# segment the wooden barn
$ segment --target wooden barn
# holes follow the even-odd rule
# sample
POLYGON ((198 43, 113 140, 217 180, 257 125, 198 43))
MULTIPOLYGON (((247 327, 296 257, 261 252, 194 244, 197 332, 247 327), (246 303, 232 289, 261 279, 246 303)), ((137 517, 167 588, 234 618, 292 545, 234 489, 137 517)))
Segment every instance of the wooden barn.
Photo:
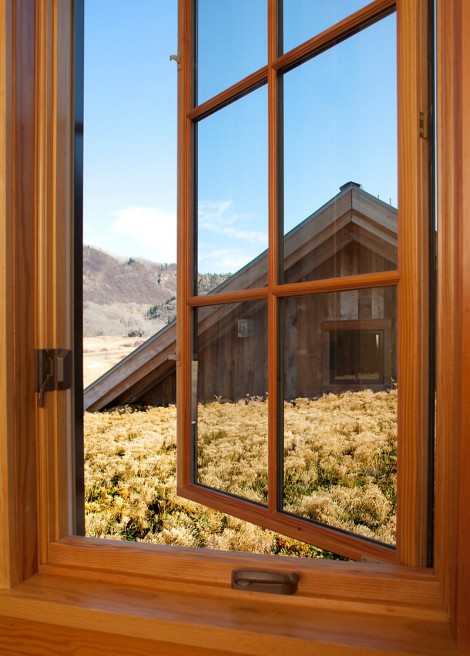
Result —
MULTIPOLYGON (((394 352, 395 352, 395 287, 378 287, 286 299, 283 303, 284 396, 287 400, 297 396, 314 397, 328 391, 341 391, 365 386, 378 390, 390 387, 396 379, 394 352)), ((285 281, 313 280, 392 270, 396 268, 397 236, 397 213, 395 209, 366 192, 357 183, 349 182, 341 187, 340 193, 307 218, 286 236, 284 245, 285 281)), ((197 324, 198 400, 209 400, 220 396, 230 400, 266 395, 267 370, 258 361, 265 349, 267 308, 264 301, 199 307, 197 324)), ((85 408, 93 411, 124 403, 166 404, 175 402, 176 376, 175 355, 175 327, 174 322, 155 335, 85 390, 85 408)), ((267 268, 267 254, 263 253, 217 288, 217 292, 260 286, 267 268)))

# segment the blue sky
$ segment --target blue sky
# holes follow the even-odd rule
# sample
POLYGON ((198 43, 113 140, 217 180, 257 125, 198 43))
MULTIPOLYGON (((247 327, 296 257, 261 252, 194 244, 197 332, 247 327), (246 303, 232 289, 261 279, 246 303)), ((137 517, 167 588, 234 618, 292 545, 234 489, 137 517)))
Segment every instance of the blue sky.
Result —
MULTIPOLYGON (((124 256, 141 256, 161 263, 176 260, 176 64, 168 59, 176 51, 176 0, 90 0, 86 1, 85 94, 84 242, 124 256)), ((286 232, 339 192, 339 186, 351 179, 362 184, 365 190, 396 206, 396 132, 395 19, 393 15, 284 75, 284 116, 285 212, 286 232)), ((267 88, 263 87, 200 122, 198 129, 198 194, 199 208, 198 267, 201 272, 234 272, 266 248, 268 195, 267 162, 267 88)), ((199 100, 205 99, 266 63, 265 0, 199 0, 201 14, 199 33, 199 100)), ((285 46, 290 48, 365 4, 363 0, 285 0, 285 46)))
POLYGON ((161 262, 175 262, 176 190, 176 101, 177 67, 168 57, 177 52, 177 0, 88 0, 85 4, 85 126, 84 149, 84 242, 124 256, 138 255, 161 262))

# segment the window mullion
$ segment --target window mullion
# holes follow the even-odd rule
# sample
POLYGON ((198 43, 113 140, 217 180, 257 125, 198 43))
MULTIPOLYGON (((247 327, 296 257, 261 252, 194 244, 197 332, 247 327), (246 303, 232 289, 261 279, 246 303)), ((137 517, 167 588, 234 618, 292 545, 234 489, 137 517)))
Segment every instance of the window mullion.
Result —
POLYGON ((273 292, 278 282, 279 258, 279 207, 280 199, 279 180, 280 144, 279 115, 278 74, 272 65, 278 54, 278 15, 277 10, 278 0, 268 0, 268 151, 269 217, 268 284, 268 397, 269 401, 268 412, 268 509, 272 514, 281 509, 282 493, 281 465, 279 455, 282 436, 280 432, 281 420, 280 416, 279 369, 280 364, 279 343, 278 301, 273 292))
POLYGON ((307 59, 331 47, 336 45, 361 30, 368 25, 377 21, 394 12, 396 5, 396 0, 376 0, 369 4, 298 46, 283 54, 280 54, 277 60, 272 63, 276 69, 285 71, 307 59))

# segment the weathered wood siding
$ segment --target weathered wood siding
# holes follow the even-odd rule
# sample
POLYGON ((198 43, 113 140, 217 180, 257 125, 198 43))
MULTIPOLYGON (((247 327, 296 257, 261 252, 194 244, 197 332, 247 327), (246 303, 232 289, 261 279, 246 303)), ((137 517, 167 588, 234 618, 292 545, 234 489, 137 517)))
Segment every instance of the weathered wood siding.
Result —
MULTIPOLYGON (((284 236, 284 284, 394 271, 397 265, 397 210, 365 192, 355 182, 342 186, 339 194, 284 236)), ((342 329, 325 326, 325 322, 353 322, 376 321, 368 326, 350 323, 346 330, 383 330, 381 339, 384 353, 383 380, 371 386, 377 389, 390 386, 396 378, 394 361, 396 300, 394 290, 369 288, 332 294, 317 294, 306 300, 301 298, 281 301, 283 316, 281 328, 284 358, 285 399, 300 396, 317 396, 328 390, 339 392, 352 385, 330 385, 328 331, 342 329)), ((226 304, 198 309, 197 330, 194 347, 194 358, 199 371, 197 391, 198 399, 207 401, 217 397, 235 400, 249 396, 264 396, 267 390, 266 335, 266 309, 257 301, 252 303, 226 304), (246 336, 239 328, 239 322, 245 322, 246 336)), ((85 390, 85 407, 94 410, 125 403, 166 404, 175 402, 175 370, 176 330, 171 325, 162 335, 156 335, 108 373, 85 390)), ((251 286, 264 287, 268 260, 265 251, 222 284, 214 297, 251 286)))
MULTIPOLYGON (((373 321, 367 327, 377 327, 378 320, 388 320, 384 335, 384 382, 370 387, 383 389, 391 386, 396 379, 395 357, 396 343, 395 329, 396 299, 395 289, 391 287, 356 290, 288 298, 282 300, 282 344, 284 375, 284 395, 287 400, 300 396, 315 397, 327 391, 341 391, 351 389, 351 385, 331 385, 329 379, 329 334, 324 322, 344 322, 346 328, 351 329, 355 322, 373 321)), ((233 401, 252 396, 265 396, 267 391, 267 369, 266 350, 267 328, 267 310, 265 301, 213 306, 198 310, 197 333, 194 358, 197 362, 198 379, 197 392, 198 401, 210 401, 217 397, 233 401)), ((309 280, 374 272, 395 269, 395 263, 355 241, 349 241, 338 252, 338 236, 330 257, 319 265, 315 253, 311 253, 286 272, 286 278, 293 280, 301 274, 303 280, 309 280)), ((171 369, 144 392, 139 400, 143 403, 161 405, 175 402, 175 368, 171 369)), ((357 323, 358 328, 367 324, 357 323)))

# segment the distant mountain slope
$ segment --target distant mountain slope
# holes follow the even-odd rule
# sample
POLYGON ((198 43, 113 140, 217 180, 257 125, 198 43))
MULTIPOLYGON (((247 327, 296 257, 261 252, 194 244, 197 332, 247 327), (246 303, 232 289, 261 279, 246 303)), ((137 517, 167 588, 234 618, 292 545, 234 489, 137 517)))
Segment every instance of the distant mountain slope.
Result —
MULTIPOLYGON (((85 245, 83 249, 83 328, 85 337, 108 336, 125 336, 137 333, 143 337, 149 337, 175 318, 176 310, 176 263, 157 263, 138 257, 123 257, 115 256, 95 247, 85 245)), ((205 294, 226 279, 229 274, 209 274, 200 274, 198 282, 199 294, 205 294)))
POLYGON ((85 302, 92 302, 100 305, 116 303, 129 303, 146 304, 150 306, 161 303, 165 301, 176 294, 176 264, 159 264, 140 258, 119 258, 90 246, 84 246, 83 253, 83 289, 85 302))

